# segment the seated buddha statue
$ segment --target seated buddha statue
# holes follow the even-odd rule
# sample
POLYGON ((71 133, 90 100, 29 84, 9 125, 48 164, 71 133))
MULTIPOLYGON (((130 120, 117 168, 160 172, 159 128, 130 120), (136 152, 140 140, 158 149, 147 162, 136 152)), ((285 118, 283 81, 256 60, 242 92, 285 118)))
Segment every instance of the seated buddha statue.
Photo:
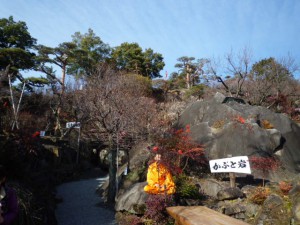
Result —
POLYGON ((144 191, 149 194, 166 194, 170 195, 175 193, 175 185, 171 174, 167 168, 161 162, 161 154, 156 154, 154 158, 154 162, 149 165, 147 173, 147 182, 148 184, 144 187, 144 191))

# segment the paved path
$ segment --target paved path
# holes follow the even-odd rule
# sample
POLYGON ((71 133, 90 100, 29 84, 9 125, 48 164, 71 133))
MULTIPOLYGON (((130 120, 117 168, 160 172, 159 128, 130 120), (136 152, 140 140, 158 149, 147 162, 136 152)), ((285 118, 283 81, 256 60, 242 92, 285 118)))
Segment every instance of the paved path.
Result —
POLYGON ((115 212, 104 205, 104 204, 100 197, 95 193, 96 188, 107 178, 104 177, 100 178, 96 178, 77 181, 63 184, 57 187, 57 195, 63 198, 63 202, 57 205, 56 213, 56 217, 59 225, 115 225, 116 223, 114 217, 115 212))

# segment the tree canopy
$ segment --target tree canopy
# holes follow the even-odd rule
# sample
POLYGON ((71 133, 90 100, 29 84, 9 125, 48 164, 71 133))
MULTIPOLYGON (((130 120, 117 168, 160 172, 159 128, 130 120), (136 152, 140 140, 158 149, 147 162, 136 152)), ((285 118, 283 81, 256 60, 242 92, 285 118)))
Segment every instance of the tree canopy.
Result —
POLYGON ((36 69, 39 71, 44 72, 50 80, 57 82, 57 81, 64 85, 65 76, 66 72, 67 66, 71 64, 72 59, 75 57, 75 53, 76 45, 72 42, 64 42, 60 44, 57 47, 53 48, 42 45, 37 46, 38 54, 37 58, 36 56, 37 65, 36 69), (56 77, 55 71, 53 69, 52 65, 56 65, 62 69, 62 78, 60 82, 56 77))
POLYGON ((113 49, 112 54, 112 60, 115 65, 119 70, 123 70, 127 72, 133 72, 137 74, 141 74, 141 75, 146 77, 153 78, 161 77, 160 72, 165 65, 162 55, 159 53, 155 53, 150 47, 144 51, 142 49, 137 43, 129 43, 125 42, 118 46, 113 49))
POLYGON ((174 64, 176 65, 174 66, 180 70, 177 72, 172 73, 172 81, 173 83, 177 83, 177 86, 182 87, 185 85, 186 88, 190 88, 195 85, 199 84, 201 79, 204 78, 204 71, 203 69, 205 65, 208 61, 208 59, 199 59, 195 61, 195 57, 194 57, 183 56, 177 59, 178 63, 174 64))
POLYGON ((100 37, 96 36, 96 35, 92 29, 89 29, 87 33, 83 34, 76 32, 72 37, 72 41, 76 47, 75 51, 76 55, 73 57, 72 62, 68 69, 68 74, 71 74, 77 77, 87 76, 91 76, 92 73, 97 64, 107 61, 110 58, 111 50, 110 46, 102 41, 100 37))
POLYGON ((251 71, 253 78, 260 79, 265 79, 269 81, 279 82, 287 79, 292 77, 293 76, 291 72, 286 66, 276 60, 272 57, 271 57, 267 59, 263 59, 253 65, 251 71))
POLYGON ((293 73, 294 69, 293 61, 287 58, 279 60, 272 57, 263 59, 253 64, 252 68, 250 72, 248 86, 250 85, 248 92, 251 93, 251 100, 254 104, 263 105, 270 105, 270 102, 267 102, 272 98, 278 100, 281 94, 286 96, 291 95, 295 92, 294 85, 293 73))
POLYGON ((21 21, 15 22, 11 15, 8 19, 4 18, 0 20, 0 71, 4 72, 8 66, 9 68, 8 73, 12 75, 15 78, 22 80, 23 78, 19 71, 23 70, 28 70, 33 68, 35 64, 34 59, 35 54, 32 51, 36 43, 36 39, 31 36, 26 25, 26 23, 21 21))
POLYGON ((22 82, 26 84, 25 86, 27 90, 32 91, 32 86, 41 87, 50 83, 48 80, 42 77, 28 77, 24 78, 22 71, 29 70, 33 70, 36 66, 36 54, 34 53, 36 45, 36 39, 31 36, 29 32, 25 22, 21 21, 16 22, 11 15, 8 19, 4 18, 0 20, 0 79, 3 86, 6 87, 9 85, 9 78, 12 82, 17 79, 22 82))

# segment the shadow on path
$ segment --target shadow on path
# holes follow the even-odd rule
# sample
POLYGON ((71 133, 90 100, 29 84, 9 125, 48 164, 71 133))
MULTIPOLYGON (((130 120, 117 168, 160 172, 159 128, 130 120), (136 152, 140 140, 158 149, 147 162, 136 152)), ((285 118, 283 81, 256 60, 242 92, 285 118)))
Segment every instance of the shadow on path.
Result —
POLYGON ((102 177, 100 178, 93 178, 66 183, 63 184, 57 187, 57 195, 63 197, 63 202, 57 205, 56 214, 58 225, 115 225, 116 223, 114 218, 115 214, 114 210, 107 207, 105 205, 99 196, 95 192, 97 187, 107 179, 107 177, 102 177))

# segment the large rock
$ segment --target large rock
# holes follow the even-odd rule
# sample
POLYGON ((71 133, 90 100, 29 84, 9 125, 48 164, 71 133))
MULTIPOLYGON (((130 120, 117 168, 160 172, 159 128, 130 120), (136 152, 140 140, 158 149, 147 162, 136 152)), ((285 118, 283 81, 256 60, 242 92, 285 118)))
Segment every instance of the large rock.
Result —
POLYGON ((143 211, 145 208, 145 204, 148 194, 144 192, 144 186, 148 183, 144 182, 141 182, 143 183, 137 183, 133 185, 127 190, 123 193, 119 195, 116 202, 115 209, 117 211, 127 211, 136 214, 142 214, 145 212, 143 211))
POLYGON ((234 101, 226 103, 222 103, 222 99, 219 92, 214 99, 203 101, 199 101, 192 104, 181 114, 177 124, 178 128, 190 125, 192 139, 198 143, 204 144, 208 159, 226 158, 230 153, 233 156, 250 156, 254 155, 265 156, 270 156, 275 155, 279 156, 285 168, 295 173, 300 171, 300 127, 285 115, 272 112, 265 107, 253 106, 246 104, 241 104, 234 101))
POLYGON ((204 180, 200 180, 200 182, 201 190, 207 195, 211 197, 217 198, 217 196, 218 192, 224 189, 229 187, 231 185, 227 182, 224 182, 218 181, 214 179, 202 179, 204 180))
POLYGON ((291 220, 291 216, 289 212, 289 211, 285 205, 284 200, 279 196, 275 194, 271 194, 271 195, 267 197, 262 206, 262 208, 260 212, 258 212, 257 224, 264 224, 281 225, 290 224, 291 220))
POLYGON ((217 204, 217 208, 215 208, 215 210, 229 216, 242 219, 242 216, 244 220, 245 219, 246 207, 247 206, 240 201, 221 201, 217 204))
POLYGON ((231 200, 239 198, 243 198, 244 196, 244 194, 239 188, 235 187, 230 187, 219 191, 217 194, 217 196, 218 200, 222 201, 223 200, 231 200))
POLYGON ((273 211, 275 209, 279 207, 282 207, 284 203, 283 199, 280 196, 273 194, 271 195, 264 201, 263 206, 265 209, 265 210, 269 211, 273 211))
POLYGON ((250 185, 246 185, 242 187, 241 190, 245 196, 245 197, 249 197, 255 192, 256 188, 255 186, 250 185))
MULTIPOLYGON (((148 195, 144 191, 144 186, 146 186, 147 182, 139 182, 140 179, 138 171, 145 169, 145 162, 149 159, 150 153, 147 147, 150 144, 146 142, 141 142, 135 146, 130 152, 130 158, 129 165, 131 173, 123 177, 124 180, 118 194, 116 201, 115 210, 118 211, 127 211, 136 214, 143 214, 145 209, 145 202, 148 195)), ((122 173, 127 166, 126 164, 119 168, 118 177, 121 177, 122 173)))

